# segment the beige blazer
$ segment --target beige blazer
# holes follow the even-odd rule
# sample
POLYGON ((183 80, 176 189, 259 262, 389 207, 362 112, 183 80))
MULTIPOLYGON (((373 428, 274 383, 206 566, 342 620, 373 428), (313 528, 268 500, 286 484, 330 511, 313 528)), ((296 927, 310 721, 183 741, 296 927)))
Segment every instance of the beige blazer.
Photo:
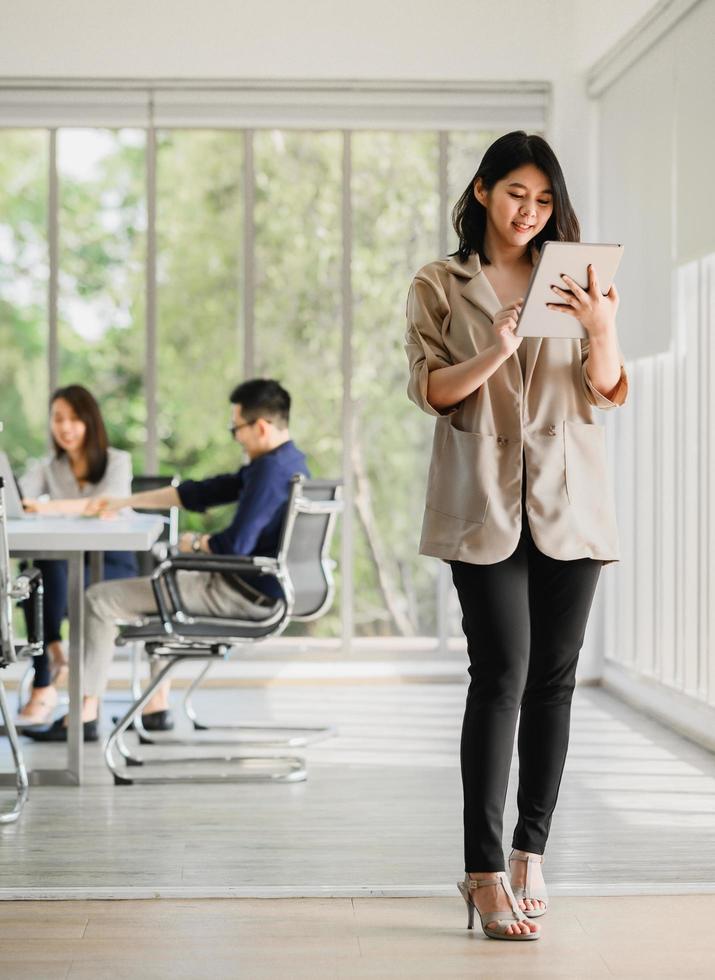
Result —
MULTIPOLYGON (((589 557, 607 564, 619 560, 619 543, 608 467, 604 428, 592 420, 592 406, 609 410, 625 403, 629 384, 621 355, 621 378, 610 399, 593 388, 585 367, 590 341, 583 339, 525 338, 526 362, 524 378, 517 351, 478 389, 453 408, 438 412, 427 401, 428 374, 432 370, 467 360, 496 343, 493 320, 501 305, 475 253, 463 264, 457 257, 430 262, 415 275, 408 294, 406 345, 410 374, 407 394, 421 409, 436 418, 420 547, 421 554, 486 565, 506 559, 516 550, 521 531, 522 461, 525 457, 527 482, 526 509, 533 540, 542 553, 561 560, 589 557)), ((538 260, 538 249, 531 247, 532 265, 538 260)))

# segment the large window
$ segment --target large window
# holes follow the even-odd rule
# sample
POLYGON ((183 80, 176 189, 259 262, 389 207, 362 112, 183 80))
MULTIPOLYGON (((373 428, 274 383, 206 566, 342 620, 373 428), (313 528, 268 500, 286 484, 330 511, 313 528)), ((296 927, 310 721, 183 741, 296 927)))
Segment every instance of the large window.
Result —
MULTIPOLYGON (((351 562, 352 595, 341 595, 341 568, 337 572, 338 598, 329 616, 292 632, 344 639, 341 611, 358 637, 447 637, 461 633, 453 597, 440 617, 440 597, 449 596, 443 564, 417 555, 433 425, 406 397, 407 365, 403 347, 406 291, 417 268, 455 247, 448 213, 476 169, 486 147, 504 130, 439 133, 435 131, 139 128, 108 129, 0 130, 0 417, 7 427, 0 440, 19 469, 46 449, 46 417, 53 343, 56 350, 56 382, 84 381, 99 396, 113 444, 132 450, 136 472, 156 470, 196 478, 236 468, 242 461, 228 434, 230 389, 248 374, 277 377, 293 393, 292 433, 316 476, 351 475, 352 532, 332 552, 351 562), (57 243, 57 290, 48 289, 52 235, 57 243), (349 289, 343 275, 345 254, 350 254, 349 289), (349 380, 351 397, 344 415, 344 393, 349 380), (352 361, 352 377, 345 379, 342 365, 352 361)), ((186 526, 213 530, 227 519, 224 512, 185 516, 186 526)))
POLYGON ((7 448, 20 468, 43 451, 46 431, 48 381, 48 316, 47 303, 49 264, 47 240, 47 202, 48 136, 46 132, 0 130, 0 418, 5 429, 0 435, 0 446, 7 448))
POLYGON ((84 383, 92 390, 101 405, 111 444, 133 452, 135 468, 141 466, 147 426, 143 388, 144 343, 144 288, 146 232, 146 199, 144 173, 145 133, 139 130, 60 129, 57 140, 59 259, 58 334, 59 384, 84 383))

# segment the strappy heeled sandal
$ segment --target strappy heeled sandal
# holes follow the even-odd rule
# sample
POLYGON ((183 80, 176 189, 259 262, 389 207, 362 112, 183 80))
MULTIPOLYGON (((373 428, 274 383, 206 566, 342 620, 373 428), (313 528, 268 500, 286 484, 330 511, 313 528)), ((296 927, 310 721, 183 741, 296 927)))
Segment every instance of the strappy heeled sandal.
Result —
POLYGON ((514 890, 514 894, 517 901, 522 900, 540 901, 544 902, 544 908, 520 909, 529 919, 544 915, 548 908, 548 895, 545 887, 538 890, 534 888, 532 880, 532 865, 537 864, 543 864, 543 855, 531 855, 527 857, 515 855, 513 850, 508 861, 518 861, 527 862, 526 878, 525 885, 514 890))
POLYGON ((495 877, 480 879, 471 879, 467 873, 463 882, 458 882, 457 886, 468 907, 468 929, 473 929, 475 908, 479 915, 483 932, 488 938, 508 940, 532 940, 540 938, 540 930, 526 933, 521 932, 511 933, 506 932, 509 926, 519 922, 528 921, 526 916, 518 906, 505 872, 497 872, 495 877), (509 899, 512 911, 510 918, 503 909, 481 912, 476 906, 471 896, 471 891, 477 888, 489 886, 501 886, 509 899), (491 928, 486 925, 491 922, 496 922, 496 926, 491 928))
POLYGON ((57 695, 53 688, 53 695, 36 696, 22 708, 14 720, 15 728, 22 728, 47 725, 51 721, 58 702, 57 695))

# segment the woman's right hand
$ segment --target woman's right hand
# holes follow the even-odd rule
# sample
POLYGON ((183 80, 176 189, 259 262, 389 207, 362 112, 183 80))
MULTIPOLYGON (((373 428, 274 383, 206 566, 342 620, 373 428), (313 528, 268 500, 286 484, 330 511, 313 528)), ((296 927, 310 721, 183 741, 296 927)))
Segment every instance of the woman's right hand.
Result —
POLYGON ((126 500, 122 498, 118 498, 106 496, 97 496, 88 498, 83 512, 85 516, 103 516, 117 511, 126 506, 126 500))
POLYGON ((515 336, 514 332, 523 303, 523 296, 503 309, 499 310, 494 319, 494 327, 497 336, 496 345, 505 357, 509 356, 517 350, 524 338, 515 336))

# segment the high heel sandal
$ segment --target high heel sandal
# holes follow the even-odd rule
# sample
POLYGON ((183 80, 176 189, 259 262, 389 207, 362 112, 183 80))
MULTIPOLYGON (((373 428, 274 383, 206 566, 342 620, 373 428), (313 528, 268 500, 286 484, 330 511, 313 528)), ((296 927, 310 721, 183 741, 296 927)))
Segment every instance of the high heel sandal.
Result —
POLYGON ((508 940, 534 940, 540 938, 540 930, 526 933, 521 932, 511 933, 506 932, 509 926, 515 923, 528 921, 526 916, 518 906, 505 872, 496 872, 496 877, 491 877, 480 879, 471 879, 467 873, 463 882, 458 882, 457 886, 468 907, 468 929, 473 929, 475 908, 479 915, 483 932, 488 938, 508 940), (480 912, 472 899, 471 890, 488 886, 501 886, 509 899, 512 911, 511 917, 503 910, 494 909, 486 912, 480 912), (488 922, 496 922, 496 927, 492 928, 487 927, 488 922))
POLYGON ((518 888, 513 892, 517 901, 522 900, 541 901, 545 904, 543 908, 523 909, 524 914, 530 919, 544 915, 548 908, 548 896, 546 888, 535 890, 532 883, 532 865, 537 864, 543 864, 543 855, 531 855, 527 857, 515 855, 513 850, 508 861, 520 861, 527 862, 526 878, 525 885, 518 888))
POLYGON ((53 687, 49 689, 54 693, 40 696, 35 694, 16 717, 14 723, 16 728, 22 728, 47 725, 51 721, 58 702, 57 694, 53 687))

